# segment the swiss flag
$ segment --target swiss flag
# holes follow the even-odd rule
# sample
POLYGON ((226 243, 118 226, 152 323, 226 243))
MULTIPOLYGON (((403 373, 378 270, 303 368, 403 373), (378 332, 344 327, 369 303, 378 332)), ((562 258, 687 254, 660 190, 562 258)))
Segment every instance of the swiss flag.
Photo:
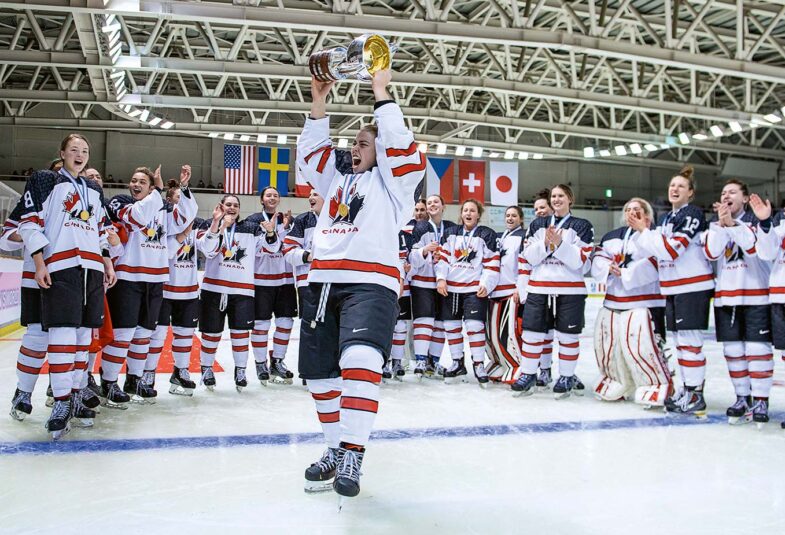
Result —
POLYGON ((485 161, 471 160, 459 160, 459 184, 460 188, 459 201, 462 203, 467 200, 473 198, 484 204, 485 196, 485 161))
POLYGON ((500 206, 510 206, 518 204, 518 162, 513 162, 491 161, 490 166, 491 205, 500 206))

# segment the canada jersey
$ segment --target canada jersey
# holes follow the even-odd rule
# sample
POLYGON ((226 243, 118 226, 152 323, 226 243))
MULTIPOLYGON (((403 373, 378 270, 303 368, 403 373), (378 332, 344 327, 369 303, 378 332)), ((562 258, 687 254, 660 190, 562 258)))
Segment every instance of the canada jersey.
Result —
MULTIPOLYGON (((193 228, 185 237, 182 243, 177 241, 177 234, 168 236, 169 264, 169 279, 163 286, 163 297, 172 300, 190 300, 198 297, 199 289, 197 266, 197 250, 214 250, 215 244, 210 242, 209 236, 217 242, 217 236, 210 235, 204 228, 205 220, 196 217, 193 223, 193 228)), ((209 220, 206 224, 209 228, 209 220)))
POLYGON ((703 212, 695 206, 686 205, 661 217, 655 230, 647 229, 642 232, 637 244, 646 255, 653 256, 658 259, 661 291, 663 295, 672 295, 714 289, 714 277, 712 268, 704 254, 701 235, 707 228, 703 212))
POLYGON ((109 211, 113 221, 118 222, 128 237, 122 253, 115 262, 115 269, 118 279, 129 281, 158 282, 167 282, 169 278, 169 260, 168 237, 183 231, 195 217, 198 209, 195 199, 188 188, 183 188, 177 206, 164 202, 159 192, 154 191, 139 201, 135 201, 130 195, 124 194, 113 197, 109 204, 109 211))
POLYGON ((480 285, 486 288, 489 294, 494 291, 499 279, 499 255, 496 248, 497 239, 495 231, 486 226, 477 226, 470 231, 461 226, 454 226, 448 230, 442 238, 443 243, 438 250, 439 260, 435 267, 435 271, 437 280, 446 280, 448 292, 457 293, 475 293, 480 285))
MULTIPOLYGON (((292 270, 292 266, 286 261, 284 252, 279 248, 269 251, 265 250, 265 253, 256 258, 255 273, 255 284, 258 286, 281 286, 287 284, 292 284, 294 281, 292 270)), ((278 241, 282 243, 289 231, 285 228, 283 215, 278 212, 276 223, 276 233, 278 241)), ((257 225, 264 221, 268 221, 275 216, 263 212, 259 212, 248 217, 247 220, 257 225)))
POLYGON ((304 177, 325 200, 325 204, 319 216, 313 242, 313 260, 309 274, 309 282, 368 283, 384 286, 397 294, 400 290, 398 248, 398 231, 414 208, 414 193, 424 174, 426 164, 424 155, 418 151, 413 135, 406 127, 399 106, 391 101, 377 102, 374 113, 378 130, 376 141, 376 165, 363 173, 341 174, 336 170, 334 150, 329 139, 329 118, 307 120, 298 142, 297 163, 304 177))
POLYGON ((102 256, 106 246, 104 230, 108 222, 105 215, 103 194, 100 187, 83 177, 67 177, 65 172, 37 171, 28 180, 22 197, 23 207, 19 222, 18 232, 23 239, 26 249, 32 254, 43 249, 43 258, 50 273, 77 266, 102 272, 104 268, 102 256))
POLYGON ((307 279, 310 267, 310 262, 306 262, 304 257, 306 253, 311 253, 313 245, 313 235, 317 222, 317 215, 310 211, 299 215, 295 219, 291 231, 287 234, 283 241, 282 250, 288 263, 293 266, 295 277, 295 283, 297 287, 304 287, 308 285, 307 279))
POLYGON ((410 278, 412 287, 436 289, 436 277, 434 269, 435 264, 438 259, 438 255, 436 251, 423 256, 422 248, 433 242, 441 245, 444 232, 457 225, 449 220, 442 220, 438 226, 433 221, 420 221, 416 223, 412 232, 412 246, 409 255, 409 261, 412 266, 410 278))
POLYGON ((0 249, 10 252, 22 249, 23 258, 21 287, 35 289, 40 289, 34 278, 35 270, 35 266, 28 249, 24 247, 24 243, 9 240, 10 236, 16 233, 18 236, 19 219, 23 212, 23 203, 21 197, 16 206, 3 224, 2 233, 0 236, 0 249))
MULTIPOLYGON (((213 248, 203 250, 206 257, 205 271, 202 283, 202 289, 222 294, 255 296, 254 276, 255 256, 261 253, 262 244, 264 240, 262 231, 258 225, 247 220, 238 222, 233 226, 216 235, 211 235, 209 241, 213 248)), ((210 221, 206 221, 199 230, 204 230, 209 234, 210 221)))
POLYGON ((519 273, 519 266, 518 257, 522 246, 524 235, 523 229, 519 227, 511 231, 507 230, 497 234, 497 251, 499 252, 500 264, 500 268, 499 281, 490 297, 495 299, 508 297, 516 291, 516 283, 519 273))
POLYGON ((773 217, 768 220, 760 222, 757 235, 758 240, 756 246, 758 256, 762 261, 771 262, 768 285, 769 291, 769 303, 785 304, 785 219, 783 211, 778 211, 773 217))
POLYGON ((569 214, 561 218, 549 216, 537 218, 531 223, 524 248, 523 257, 530 267, 530 273, 526 292, 533 294, 566 295, 587 295, 584 277, 590 266, 590 258, 593 248, 594 231, 591 223, 587 220, 569 214), (549 247, 545 245, 545 236, 547 228, 553 225, 561 235, 562 240, 558 247, 549 247))
POLYGON ((412 234, 416 221, 411 219, 399 232, 399 258, 401 270, 400 276, 403 283, 402 289, 400 297, 408 297, 412 294, 410 284, 413 273, 413 269, 409 263, 408 257, 412 247, 412 234), (409 272, 406 271, 406 264, 409 264, 409 272))
POLYGON ((600 243, 595 249, 592 257, 591 274, 597 281, 606 283, 606 292, 603 306, 613 310, 627 310, 642 308, 665 307, 665 299, 660 291, 659 284, 658 263, 653 257, 641 255, 636 245, 641 234, 626 226, 611 231, 604 235, 600 243), (621 273, 619 277, 608 270, 613 262, 619 266, 621 273))

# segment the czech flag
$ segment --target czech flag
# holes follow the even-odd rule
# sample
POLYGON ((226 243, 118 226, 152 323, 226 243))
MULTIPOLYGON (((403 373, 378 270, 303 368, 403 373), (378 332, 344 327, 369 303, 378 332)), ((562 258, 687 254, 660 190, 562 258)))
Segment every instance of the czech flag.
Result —
POLYGON ((426 170, 427 188, 427 195, 440 194, 446 204, 452 203, 454 199, 453 195, 454 183, 454 160, 449 158, 434 158, 428 157, 426 170))
POLYGON ((275 147, 259 147, 258 152, 259 157, 258 162, 258 193, 268 186, 276 187, 281 197, 288 195, 288 188, 290 149, 279 148, 275 147))

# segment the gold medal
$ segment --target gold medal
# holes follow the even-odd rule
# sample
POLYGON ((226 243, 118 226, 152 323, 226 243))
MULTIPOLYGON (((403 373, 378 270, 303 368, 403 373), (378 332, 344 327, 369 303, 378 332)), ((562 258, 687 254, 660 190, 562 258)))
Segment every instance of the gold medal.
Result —
POLYGON ((349 208, 345 203, 341 203, 338 208, 338 212, 341 217, 347 217, 349 213, 349 208))
POLYGON ((86 221, 89 219, 90 215, 88 211, 86 210, 82 210, 79 215, 81 220, 86 221))
POLYGON ((189 253, 191 249, 191 247, 189 244, 185 244, 183 247, 183 252, 185 253, 189 253))
POLYGON ((233 254, 232 250, 227 249, 224 253, 224 257, 227 259, 231 258, 233 254))
POLYGON ((728 259, 731 257, 733 250, 732 252, 732 248, 726 247, 724 254, 725 254, 725 258, 728 259))
POLYGON ((149 229, 146 229, 146 235, 151 238, 155 236, 156 234, 156 233, 155 229, 151 228, 147 228, 149 229))

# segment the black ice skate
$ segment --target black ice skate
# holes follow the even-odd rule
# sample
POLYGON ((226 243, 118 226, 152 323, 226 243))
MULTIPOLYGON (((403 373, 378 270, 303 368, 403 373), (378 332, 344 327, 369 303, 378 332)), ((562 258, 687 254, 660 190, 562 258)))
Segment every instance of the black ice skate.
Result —
POLYGON ((585 386, 583 382, 579 379, 577 375, 572 376, 574 377, 573 394, 577 395, 578 396, 583 396, 585 392, 585 386))
POLYGON ((130 397, 121 390, 115 381, 107 381, 102 378, 101 381, 101 393, 100 397, 101 403, 105 407, 123 410, 127 410, 127 405, 130 401, 130 397))
POLYGON ((279 384, 285 384, 290 385, 293 381, 293 373, 285 366, 283 359, 277 358, 271 358, 270 365, 270 375, 272 379, 272 382, 279 384))
POLYGON ((762 429, 765 423, 769 422, 768 407, 768 399, 757 398, 752 407, 752 416, 753 420, 756 424, 758 429, 762 429))
POLYGON ((573 391, 575 386, 575 376, 560 376, 555 383, 553 388, 554 398, 558 400, 559 399, 563 399, 569 397, 573 391))
POLYGON ((45 406, 50 408, 53 407, 54 403, 54 398, 52 389, 51 384, 49 384, 46 391, 46 397, 45 406))
POLYGON ((540 368, 537 373, 536 386, 538 391, 545 391, 550 389, 550 384, 552 381, 551 368, 540 368))
POLYGON ((751 410, 752 401, 751 396, 737 396, 736 402, 726 410, 726 415, 728 418, 728 423, 734 425, 746 423, 752 421, 752 408, 751 410))
POLYGON ((86 408, 100 412, 98 408, 100 407, 100 400, 99 396, 95 394, 95 392, 88 387, 81 389, 80 392, 81 402, 86 408))
POLYGON ((31 393, 26 392, 16 389, 12 401, 12 405, 10 413, 11 417, 18 421, 22 421, 32 412, 31 393))
POLYGON ((195 382, 191 380, 189 370, 186 368, 179 368, 175 367, 169 380, 170 384, 169 390, 170 394, 187 396, 193 396, 193 392, 196 386, 195 382))
POLYGON ((413 372, 414 375, 417 380, 420 381, 427 376, 428 366, 427 358, 421 355, 415 355, 415 366, 413 372))
POLYGON ((100 386, 96 382, 93 374, 88 372, 87 375, 88 382, 87 383, 87 388, 91 390, 96 396, 100 397, 101 393, 100 386))
POLYGON ((123 391, 130 396, 131 402, 139 404, 151 404, 155 403, 155 398, 157 394, 149 385, 145 384, 141 377, 131 374, 126 374, 126 379, 123 386, 123 391))
POLYGON ((212 366, 201 366, 201 383, 206 387, 208 391, 214 391, 216 385, 216 381, 212 366))
POLYGON ((85 406, 82 399, 83 395, 83 391, 73 392, 71 396, 71 408, 70 421, 73 426, 87 428, 93 427, 96 415, 95 411, 85 406))
POLYGON ((489 380, 489 376, 485 368, 484 363, 480 362, 473 362, 474 374, 481 388, 487 388, 489 380))
MULTIPOLYGON (((151 392, 153 398, 157 397, 157 392, 155 389, 156 374, 155 371, 145 370, 142 376, 142 382, 151 392)), ((153 404, 155 402, 154 398, 153 400, 153 404)))
POLYGON ((442 367, 438 363, 434 357, 429 356, 426 361, 426 365, 424 375, 425 378, 433 379, 434 378, 441 378, 437 373, 438 368, 442 367))
POLYGON ((530 374, 522 373, 518 378, 511 386, 514 397, 529 396, 533 394, 536 383, 536 374, 530 374))
POLYGON ((347 449, 343 442, 339 448, 335 478, 333 482, 333 488, 339 496, 339 511, 342 507, 344 497, 354 497, 358 495, 360 491, 360 478, 361 474, 360 470, 364 456, 364 450, 347 449))
POLYGON ((695 416, 699 418, 705 418, 707 413, 707 407, 702 392, 693 388, 687 387, 679 399, 666 401, 666 410, 670 413, 678 415, 686 415, 695 416))
POLYGON ((304 489, 306 493, 315 493, 329 491, 333 488, 333 480, 335 475, 339 449, 337 448, 327 448, 320 459, 309 466, 305 471, 305 484, 304 489))
POLYGON ((268 382, 270 379, 270 375, 268 366, 266 362, 256 362, 256 369, 257 377, 263 386, 267 386, 268 382))
POLYGON ((237 391, 241 393, 246 386, 247 388, 246 367, 235 367, 234 372, 234 379, 237 391))
POLYGON ((444 372, 444 376, 446 384, 453 384, 462 382, 466 382, 468 373, 465 367, 463 359, 458 360, 453 360, 452 366, 444 372))
POLYGON ((389 364, 385 364, 382 370, 382 378, 383 382, 388 383, 386 382, 391 382, 392 378, 392 372, 390 367, 389 364))
POLYGON ((393 379, 397 381, 402 382, 405 375, 405 371, 400 359, 392 359, 392 368, 391 370, 393 379))
POLYGON ((55 400, 53 405, 52 412, 45 425, 45 427, 50 434, 52 440, 57 441, 64 437, 70 430, 70 423, 71 405, 70 400, 55 400))

